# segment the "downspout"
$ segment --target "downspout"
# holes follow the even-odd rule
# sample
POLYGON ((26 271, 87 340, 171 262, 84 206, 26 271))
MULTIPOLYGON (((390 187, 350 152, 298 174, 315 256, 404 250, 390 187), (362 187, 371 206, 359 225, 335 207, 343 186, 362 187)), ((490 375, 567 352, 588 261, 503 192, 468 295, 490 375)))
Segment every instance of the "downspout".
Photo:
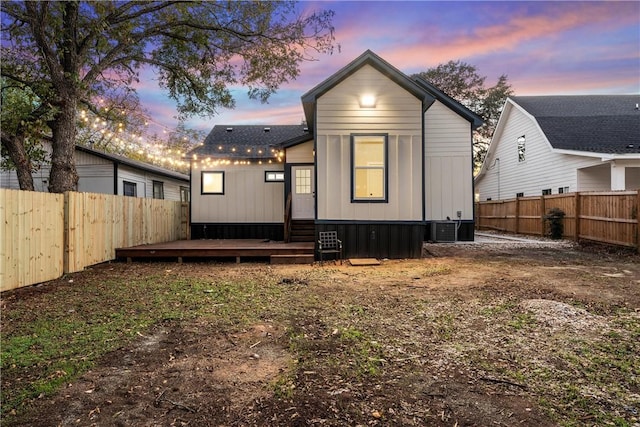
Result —
POLYGON ((113 181, 113 193, 114 195, 118 195, 118 175, 119 171, 117 162, 113 162, 113 176, 114 174, 113 181))

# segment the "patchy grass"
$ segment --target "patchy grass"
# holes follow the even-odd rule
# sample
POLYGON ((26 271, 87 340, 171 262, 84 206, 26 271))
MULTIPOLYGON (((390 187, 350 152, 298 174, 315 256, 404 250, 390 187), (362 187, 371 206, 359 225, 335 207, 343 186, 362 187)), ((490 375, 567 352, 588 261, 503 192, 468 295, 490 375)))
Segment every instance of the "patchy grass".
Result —
MULTIPOLYGON (((304 266, 273 268, 264 265, 144 264, 104 266, 40 287, 3 296, 1 349, 2 365, 2 416, 5 422, 28 420, 29 407, 50 399, 67 404, 57 391, 80 378, 86 371, 99 369, 107 355, 134 348, 159 325, 170 324, 189 342, 195 340, 190 353, 180 356, 169 341, 165 355, 188 358, 193 364, 223 352, 227 345, 237 348, 240 335, 254 325, 277 325, 283 333, 275 340, 290 357, 261 387, 262 393, 248 396, 246 405, 230 416, 228 402, 207 412, 195 401, 188 404, 167 395, 162 404, 195 411, 180 415, 183 422, 198 425, 197 415, 222 425, 288 425, 302 419, 328 425, 445 425, 484 424, 539 426, 617 425, 632 426, 640 421, 640 325, 636 289, 618 277, 589 282, 582 269, 563 271, 552 267, 541 272, 541 278, 530 278, 531 260, 492 259, 446 259, 392 262, 377 268, 357 269, 348 266, 319 268, 304 266), (199 346, 193 328, 205 328, 219 347, 199 346), (619 301, 633 301, 630 306, 602 299, 603 289, 619 301)), ((268 338, 253 337, 244 357, 231 361, 246 370, 265 362, 261 347, 268 338)), ((169 363, 159 354, 144 367, 147 376, 169 363)), ((202 395, 201 385, 183 395, 213 402, 213 395, 202 395)), ((215 396, 243 392, 241 382, 228 389, 215 388, 215 396)), ((157 389, 152 389, 147 407, 159 406, 157 389)), ((127 407, 102 408, 103 414, 127 412, 127 407)), ((158 413, 154 424, 167 425, 166 412, 158 413)), ((555 266, 558 260, 553 256, 535 263, 555 266)), ((583 265, 597 264, 598 260, 589 258, 583 265)))
POLYGON ((63 285, 46 292, 35 311, 32 299, 14 301, 11 310, 3 310, 2 321, 3 329, 1 345, 3 384, 2 414, 16 413, 28 400, 49 396, 56 392, 62 384, 68 383, 92 367, 104 355, 113 350, 126 345, 138 337, 152 325, 164 321, 186 321, 197 318, 210 318, 221 328, 243 325, 256 320, 259 314, 245 309, 250 301, 268 301, 279 296, 281 288, 266 286, 254 280, 221 281, 208 281, 194 278, 186 279, 164 274, 130 280, 99 280, 86 283, 81 286, 63 285))

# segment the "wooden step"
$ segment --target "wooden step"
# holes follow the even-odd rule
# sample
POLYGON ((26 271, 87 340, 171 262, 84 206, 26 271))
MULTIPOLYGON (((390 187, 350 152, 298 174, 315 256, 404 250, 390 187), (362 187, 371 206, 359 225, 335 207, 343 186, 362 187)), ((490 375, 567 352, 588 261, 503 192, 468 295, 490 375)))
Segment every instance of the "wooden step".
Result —
POLYGON ((270 264, 313 264, 314 260, 314 254, 276 254, 270 256, 270 264))

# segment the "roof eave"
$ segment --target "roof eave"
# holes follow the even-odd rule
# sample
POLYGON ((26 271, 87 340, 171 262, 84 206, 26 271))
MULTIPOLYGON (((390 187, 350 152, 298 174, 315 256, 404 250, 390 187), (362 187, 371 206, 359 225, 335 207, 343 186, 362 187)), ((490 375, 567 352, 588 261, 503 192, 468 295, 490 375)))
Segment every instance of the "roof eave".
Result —
POLYGON ((120 156, 100 151, 79 145, 76 145, 76 149, 83 152, 120 164, 132 167, 146 171, 150 173, 188 182, 190 179, 188 175, 175 171, 168 170, 155 165, 147 164, 120 156))
POLYGON ((425 80, 417 76, 416 81, 427 93, 464 118, 472 124, 472 129, 474 130, 483 125, 484 121, 480 116, 472 111, 431 84, 425 80))

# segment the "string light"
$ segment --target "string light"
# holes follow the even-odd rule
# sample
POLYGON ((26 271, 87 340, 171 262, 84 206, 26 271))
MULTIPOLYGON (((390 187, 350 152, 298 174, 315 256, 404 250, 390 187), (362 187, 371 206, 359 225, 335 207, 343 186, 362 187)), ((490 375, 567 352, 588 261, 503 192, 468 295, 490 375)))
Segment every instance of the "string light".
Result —
MULTIPOLYGON (((96 117, 89 126, 90 119, 85 111, 80 111, 80 121, 87 123, 88 127, 106 138, 110 138, 119 149, 134 152, 150 162, 185 169, 191 167, 195 170, 201 168, 225 166, 245 166, 255 164, 261 165, 265 164, 282 163, 285 152, 274 148, 257 149, 242 147, 217 145, 217 150, 214 156, 207 154, 201 158, 195 153, 188 157, 182 150, 169 148, 160 143, 152 142, 142 134, 128 132, 124 123, 119 122, 115 125, 115 129, 108 129, 106 121, 96 117), (248 154, 257 153, 255 160, 243 159, 234 159, 240 151, 248 154), (266 153, 270 153, 270 158, 264 158, 266 153)), ((167 129, 154 121, 154 125, 165 128, 162 133, 167 134, 167 129)), ((143 123, 148 127, 153 120, 148 119, 143 123)), ((198 144, 191 145, 194 147, 203 146, 203 141, 198 144)), ((183 142, 189 139, 185 136, 181 136, 183 142)))

